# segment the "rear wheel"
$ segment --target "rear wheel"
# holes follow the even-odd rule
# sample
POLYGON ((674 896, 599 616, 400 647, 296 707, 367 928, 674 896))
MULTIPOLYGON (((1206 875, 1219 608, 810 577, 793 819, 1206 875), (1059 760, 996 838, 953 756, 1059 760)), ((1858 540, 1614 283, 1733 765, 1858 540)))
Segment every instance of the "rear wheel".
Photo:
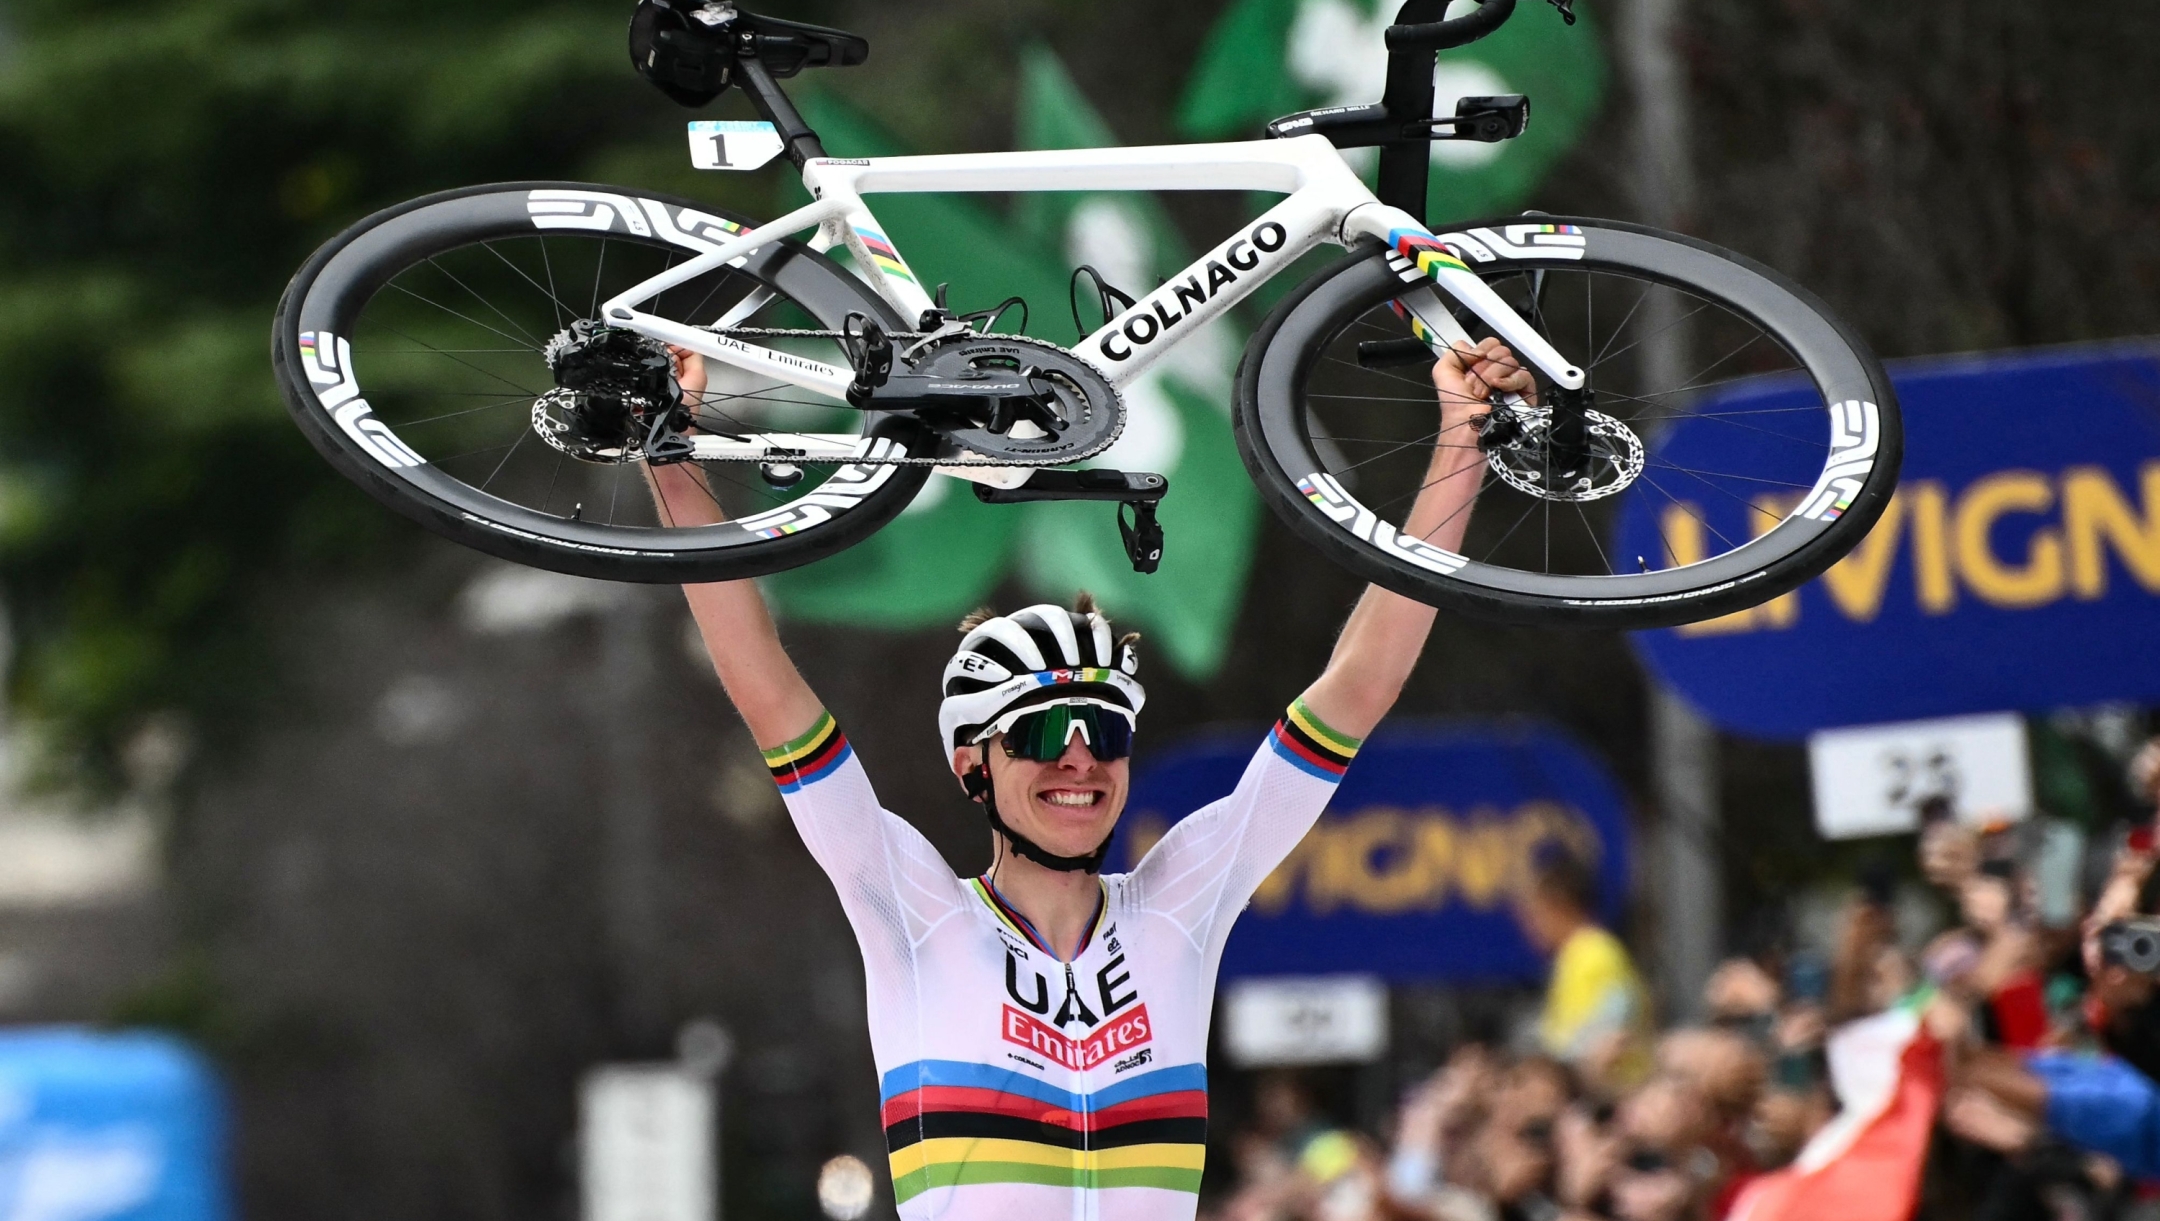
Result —
MULTIPOLYGON (((289 411, 318 450, 376 499, 438 533, 502 558, 568 573, 629 581, 682 582, 748 578, 807 563, 865 538, 907 506, 928 475, 929 439, 899 426, 864 431, 874 418, 808 391, 709 361, 706 392, 684 401, 699 432, 746 439, 733 460, 699 461, 704 485, 728 520, 721 525, 680 525, 655 508, 637 447, 589 435, 571 418, 544 352, 612 295, 712 248, 749 224, 681 199, 572 184, 534 183, 477 187, 416 200, 364 220, 319 250, 289 286, 274 327, 274 354, 289 411), (822 437, 825 461, 761 462, 762 438, 822 437)), ((851 313, 906 329, 883 302, 845 270, 796 242, 769 245, 733 265, 679 285, 643 307, 651 314, 696 326, 812 333, 750 340, 828 364, 848 363, 837 341, 814 333, 842 331, 851 313)))
MULTIPOLYGON (((1902 443, 1893 391, 1877 360, 1817 300, 1770 269, 1692 239, 1608 221, 1571 218, 1512 219, 1462 227, 1438 236, 1586 375, 1586 445, 1566 470, 1556 469, 1553 411, 1562 398, 1540 373, 1538 407, 1496 407, 1483 435, 1440 436, 1430 357, 1392 305, 1406 290, 1405 265, 1378 248, 1357 252, 1299 287, 1252 339, 1239 375, 1236 420, 1241 453, 1272 507, 1300 534, 1356 574, 1430 604, 1504 620, 1636 628, 1689 622, 1761 603, 1815 576, 1854 547, 1882 512, 1895 485, 1902 443), (1484 480, 1460 554, 1400 534, 1435 444, 1480 446, 1488 460, 1465 476, 1484 480)), ((1457 312, 1475 339, 1491 333, 1471 314, 1457 312)))

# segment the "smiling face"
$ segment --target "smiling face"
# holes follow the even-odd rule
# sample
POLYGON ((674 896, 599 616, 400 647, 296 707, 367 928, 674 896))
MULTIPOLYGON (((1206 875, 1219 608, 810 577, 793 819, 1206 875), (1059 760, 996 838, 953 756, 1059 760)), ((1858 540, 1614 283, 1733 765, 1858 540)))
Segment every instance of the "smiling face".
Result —
MULTIPOLYGON (((1050 853, 1062 856, 1083 856, 1093 852, 1109 834, 1125 806, 1129 785, 1129 759, 1104 762, 1097 760, 1079 735, 1072 736, 1060 758, 1048 763, 1006 756, 1000 735, 989 740, 987 753, 998 814, 1011 828, 1050 853)), ((983 761, 983 746, 955 749, 952 760, 955 776, 964 775, 983 761)))

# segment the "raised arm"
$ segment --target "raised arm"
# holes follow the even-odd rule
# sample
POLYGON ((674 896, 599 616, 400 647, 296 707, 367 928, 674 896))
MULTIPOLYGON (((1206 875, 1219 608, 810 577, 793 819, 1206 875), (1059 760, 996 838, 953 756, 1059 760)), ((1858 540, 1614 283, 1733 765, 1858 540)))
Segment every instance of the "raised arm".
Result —
MULTIPOLYGON (((1535 396, 1535 381, 1498 339, 1488 338, 1474 350, 1443 354, 1432 370, 1440 407, 1439 430, 1422 489, 1404 526, 1404 533, 1450 551, 1459 551, 1480 485, 1485 456, 1478 446, 1472 418, 1490 412, 1489 397, 1497 391, 1535 396)), ((1376 586, 1368 586, 1343 628, 1325 672, 1303 693, 1304 706, 1330 727, 1354 738, 1364 738, 1393 706, 1421 652, 1436 615, 1433 608, 1376 586)))
MULTIPOLYGON (((722 685, 761 749, 772 749, 791 742, 812 728, 824 708, 787 654, 754 580, 683 586, 698 628, 722 685)), ((647 468, 662 519, 679 526, 713 524, 727 520, 699 470, 690 462, 647 468)), ((678 376, 686 397, 701 394, 706 381, 702 358, 677 350, 678 376)))

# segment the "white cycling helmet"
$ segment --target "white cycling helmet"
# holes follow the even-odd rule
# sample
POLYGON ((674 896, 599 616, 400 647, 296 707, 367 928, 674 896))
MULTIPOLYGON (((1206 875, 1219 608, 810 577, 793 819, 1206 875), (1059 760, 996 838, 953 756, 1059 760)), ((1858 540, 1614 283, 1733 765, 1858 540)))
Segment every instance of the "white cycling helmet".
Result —
POLYGON ((1134 677, 1138 658, 1130 641, 1114 642, 1108 621, 1092 608, 1078 613, 1052 604, 1040 604, 988 619, 969 630, 944 672, 939 724, 944 751, 979 742, 1028 709, 1055 703, 1097 704, 1135 720, 1145 701, 1144 690, 1134 677))

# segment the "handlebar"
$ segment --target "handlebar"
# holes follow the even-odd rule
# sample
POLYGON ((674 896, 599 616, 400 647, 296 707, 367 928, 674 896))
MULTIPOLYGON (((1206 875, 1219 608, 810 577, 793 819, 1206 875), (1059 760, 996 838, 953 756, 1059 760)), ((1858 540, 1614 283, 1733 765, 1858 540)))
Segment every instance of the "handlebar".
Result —
POLYGON ((1518 0, 1478 0, 1479 10, 1464 17, 1427 23, 1390 25, 1384 33, 1388 49, 1441 51, 1466 45, 1487 36, 1510 18, 1518 0))

